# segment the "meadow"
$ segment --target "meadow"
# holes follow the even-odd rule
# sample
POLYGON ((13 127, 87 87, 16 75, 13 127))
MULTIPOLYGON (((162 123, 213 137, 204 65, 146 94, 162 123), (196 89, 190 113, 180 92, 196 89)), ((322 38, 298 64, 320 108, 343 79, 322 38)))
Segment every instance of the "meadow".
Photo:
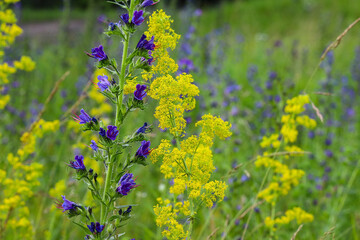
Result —
POLYGON ((213 5, 200 5, 194 0, 178 6, 175 1, 163 1, 143 7, 145 0, 115 1, 128 6, 128 10, 107 2, 89 1, 86 9, 76 9, 66 0, 62 9, 37 9, 23 8, 12 0, 2 0, 0 4, 2 26, 15 23, 10 17, 6 18, 4 6, 14 10, 23 32, 15 40, 1 39, 0 97, 0 239, 186 239, 360 239, 359 119, 360 65, 360 23, 354 24, 335 48, 326 50, 344 30, 360 17, 360 5, 353 1, 304 0, 300 1, 285 0, 221 1, 213 5), (172 33, 167 27, 162 34, 151 29, 150 16, 165 25, 169 20, 158 12, 160 8, 171 18, 172 33), (147 45, 139 47, 139 40, 144 32, 155 36, 155 47, 147 45), (92 49, 102 46, 109 59, 100 57, 92 49), (134 9, 147 11, 149 15, 135 19, 134 9), (101 130, 107 125, 120 129, 102 135, 101 130), (190 158, 197 168, 191 173, 188 168, 190 158), (85 170, 80 163, 74 156, 84 156, 85 170), (135 84, 146 85, 146 91, 135 90, 135 84), (134 178, 122 181, 120 177, 132 173, 134 178), (121 189, 120 182, 132 185, 128 190, 121 189), (132 56, 130 49, 135 49, 132 62, 121 56, 132 56), (164 110, 174 106, 168 120, 164 110), (69 208, 62 196, 76 204, 69 208), (151 141, 150 149, 142 149, 144 142, 151 141), (109 82, 97 78, 104 75, 109 76, 109 82), (131 20, 120 18, 127 11, 131 20), (79 114, 83 108, 91 118, 79 114), (100 223, 100 229, 92 227, 91 223, 100 223), (96 148, 90 140, 95 140, 101 149, 96 148), (185 168, 175 160, 181 158, 185 168), (138 130, 146 123, 151 127, 138 130), (119 194, 112 197, 111 188, 119 194), (123 42, 130 52, 124 51, 123 42), (174 77, 167 77, 170 70, 174 77), (115 160, 122 164, 112 165, 115 160), (117 64, 110 62, 115 57, 117 64))

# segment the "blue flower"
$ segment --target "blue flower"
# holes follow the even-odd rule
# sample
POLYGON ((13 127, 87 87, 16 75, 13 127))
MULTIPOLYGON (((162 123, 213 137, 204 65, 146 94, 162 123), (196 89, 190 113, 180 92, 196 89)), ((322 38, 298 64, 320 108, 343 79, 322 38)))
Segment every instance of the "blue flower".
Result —
POLYGON ((128 13, 124 13, 126 14, 122 14, 121 17, 120 17, 125 24, 129 23, 129 17, 128 13))
POLYGON ((97 84, 101 91, 105 91, 111 84, 108 80, 108 76, 104 75, 100 75, 96 78, 100 81, 97 84))
POLYGON ((93 222, 92 221, 90 225, 87 225, 88 229, 93 233, 95 232, 95 223, 93 222))
POLYGON ((108 59, 108 58, 104 51, 103 52, 103 47, 102 45, 98 45, 100 46, 96 48, 92 48, 91 52, 92 53, 87 55, 91 57, 92 57, 98 60, 99 61, 105 60, 108 59))
POLYGON ((81 124, 89 123, 94 119, 92 118, 82 109, 80 110, 81 114, 79 116, 73 117, 73 118, 81 124))
POLYGON ((180 59, 178 63, 179 67, 181 73, 188 73, 195 70, 195 65, 194 67, 193 61, 187 58, 183 58, 181 59, 180 59))
POLYGON ((106 131, 102 128, 100 128, 99 134, 100 136, 105 137, 106 135, 106 131))
POLYGON ((150 151, 149 146, 150 148, 150 141, 145 141, 145 140, 141 142, 141 146, 140 146, 135 155, 139 157, 143 157, 147 158, 148 154, 149 156, 150 151))
POLYGON ((134 13, 132 19, 132 23, 138 26, 143 22, 144 22, 143 11, 141 10, 139 11, 134 11, 134 13))
POLYGON ((160 1, 155 2, 151 0, 144 0, 142 4, 141 3, 141 7, 147 7, 155 4, 159 2, 160 1))
POLYGON ((146 40, 147 36, 144 34, 143 34, 140 39, 136 47, 138 49, 144 49, 152 51, 155 49, 154 38, 154 36, 151 37, 150 41, 146 40))
POLYGON ((136 87, 136 89, 134 93, 134 98, 140 101, 144 99, 143 98, 148 94, 145 91, 147 87, 148 86, 144 85, 137 84, 136 87))
POLYGON ((136 134, 144 133, 145 134, 148 129, 149 128, 147 123, 145 122, 143 126, 139 128, 136 132, 136 134))
POLYGON ((67 165, 77 170, 86 170, 86 168, 83 162, 84 158, 82 155, 76 155, 75 157, 75 161, 70 161, 70 163, 71 164, 67 165))
POLYGON ((94 140, 91 140, 91 142, 90 147, 95 151, 99 150, 97 149, 99 148, 94 140))
POLYGON ((110 31, 114 31, 117 29, 115 28, 120 28, 120 23, 116 23, 110 22, 108 26, 110 31))
POLYGON ((117 186, 116 192, 118 192, 120 194, 125 196, 126 195, 130 192, 130 190, 136 187, 138 187, 137 186, 134 179, 133 178, 133 174, 129 173, 127 173, 123 175, 119 181, 118 185, 120 186, 118 188, 117 186))
POLYGON ((58 208, 63 209, 63 212, 67 211, 76 210, 76 209, 78 206, 77 204, 71 201, 67 200, 65 196, 62 195, 63 200, 63 204, 59 203, 57 205, 58 208))
POLYGON ((107 132, 106 133, 107 138, 108 138, 114 141, 116 139, 119 132, 120 131, 118 131, 116 126, 109 125, 107 128, 108 128, 107 132))
POLYGON ((105 226, 106 225, 102 225, 98 222, 96 222, 95 227, 95 228, 97 232, 97 233, 101 233, 103 230, 105 226))
POLYGON ((106 225, 102 225, 98 222, 95 223, 93 222, 92 221, 90 225, 87 225, 88 229, 94 234, 98 234, 102 232, 105 226, 106 225))

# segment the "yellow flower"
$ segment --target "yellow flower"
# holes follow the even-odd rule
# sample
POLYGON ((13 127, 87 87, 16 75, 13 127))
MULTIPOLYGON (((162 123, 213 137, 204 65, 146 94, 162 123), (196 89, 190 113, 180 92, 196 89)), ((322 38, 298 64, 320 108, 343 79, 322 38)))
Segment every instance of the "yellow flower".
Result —
POLYGON ((0 21, 6 23, 11 24, 16 23, 17 20, 15 15, 13 11, 10 9, 8 9, 4 11, 0 11, 0 21))
POLYGON ((32 61, 30 57, 24 56, 22 56, 20 60, 21 61, 14 61, 14 64, 15 68, 26 71, 30 71, 34 70, 36 63, 32 61))
POLYGON ((4 96, 0 96, 0 109, 4 109, 4 108, 10 100, 10 95, 2 95, 4 96))
POLYGON ((275 224, 278 225, 285 225, 290 223, 291 221, 296 220, 299 225, 304 223, 311 222, 312 222, 314 218, 313 215, 306 212, 300 208, 298 207, 293 207, 295 208, 286 211, 284 216, 279 217, 272 220, 269 216, 265 220, 265 225, 270 228, 273 228, 275 224))
POLYGON ((65 180, 62 180, 58 181, 55 185, 53 189, 52 187, 49 191, 49 195, 54 198, 58 198, 61 195, 63 195, 66 189, 66 185, 65 180))

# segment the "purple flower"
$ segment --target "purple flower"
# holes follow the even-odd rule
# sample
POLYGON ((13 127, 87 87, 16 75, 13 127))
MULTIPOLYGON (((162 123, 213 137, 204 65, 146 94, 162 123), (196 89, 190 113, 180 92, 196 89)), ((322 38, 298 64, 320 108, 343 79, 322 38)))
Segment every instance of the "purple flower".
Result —
POLYGON ((132 23, 138 26, 144 21, 143 12, 142 10, 138 11, 134 11, 134 13, 132 19, 132 23))
POLYGON ((225 88, 224 93, 225 95, 229 95, 233 92, 241 90, 241 86, 236 84, 233 84, 229 85, 225 88))
POLYGON ((281 101, 281 97, 279 95, 275 95, 274 100, 277 104, 278 103, 281 101))
POLYGON ((308 133, 308 137, 311 139, 313 139, 315 136, 315 132, 313 131, 309 131, 308 133))
POLYGON ((75 157, 75 161, 70 161, 70 164, 68 166, 72 167, 73 169, 80 170, 86 170, 86 168, 83 162, 84 158, 82 155, 76 155, 75 157))
POLYGON ((102 128, 100 128, 99 134, 100 136, 105 137, 106 135, 106 131, 102 128))
POLYGON ((178 63, 180 70, 181 73, 188 73, 195 70, 195 67, 192 60, 185 58, 181 59, 180 59, 178 63))
POLYGON ((71 201, 67 200, 65 196, 62 195, 63 201, 63 203, 58 202, 56 205, 57 205, 57 208, 62 209, 63 209, 63 212, 67 211, 76 210, 76 209, 78 206, 77 204, 71 201))
POLYGON ((105 226, 106 225, 100 225, 100 223, 98 222, 96 222, 95 226, 97 233, 101 233, 103 230, 105 226))
POLYGON ((138 186, 136 185, 135 180, 134 178, 133 180, 133 174, 129 173, 127 173, 123 175, 119 181, 118 185, 120 186, 118 188, 117 186, 116 192, 118 192, 120 194, 125 196, 126 195, 130 192, 130 190, 138 186))
POLYGON ((237 106, 233 106, 230 112, 231 117, 232 116, 235 116, 239 114, 239 110, 237 106))
POLYGON ((332 139, 331 138, 327 138, 325 141, 325 145, 330 146, 332 143, 332 139))
POLYGON ((109 125, 107 128, 108 128, 107 132, 106 133, 107 138, 108 138, 114 141, 116 139, 119 132, 120 131, 118 131, 116 126, 109 125))
POLYGON ((90 233, 95 233, 95 223, 93 222, 92 221, 90 225, 87 225, 88 229, 92 232, 90 233))
POLYGON ((155 48, 154 40, 154 36, 151 37, 150 41, 146 40, 147 36, 144 34, 143 34, 140 39, 136 47, 138 49, 145 49, 151 51, 153 51, 155 48))
POLYGON ((143 126, 139 128, 136 132, 136 134, 144 133, 145 134, 148 129, 149 128, 147 123, 145 122, 143 126))
POLYGON ((333 157, 333 152, 331 150, 327 149, 325 151, 325 155, 330 158, 333 157))
POLYGON ((145 157, 146 159, 149 154, 150 152, 149 146, 150 148, 150 141, 145 141, 145 140, 141 142, 141 146, 139 148, 136 153, 136 156, 141 157, 145 157))
POLYGON ((277 73, 273 71, 272 70, 269 74, 269 80, 271 81, 277 78, 277 73))
POLYGON ((117 23, 110 22, 108 26, 110 31, 114 31, 117 29, 115 28, 120 28, 120 23, 121 22, 117 23))
MULTIPOLYGON (((148 53, 149 57, 147 60, 148 64, 151 65, 151 64, 154 60, 153 55, 152 57, 152 53, 149 49, 148 53)), ((147 59, 143 58, 142 57, 142 61, 145 61, 147 59)))
POLYGON ((76 114, 76 117, 72 117, 81 124, 90 123, 93 119, 82 109, 80 111, 81 113, 78 117, 76 114))
POLYGON ((97 149, 99 148, 94 140, 91 140, 91 142, 90 147, 95 151, 99 150, 97 149))
POLYGON ((202 15, 202 13, 203 13, 201 9, 196 9, 194 13, 194 15, 198 17, 202 15))
POLYGON ((93 222, 92 221, 90 225, 87 225, 87 226, 92 233, 94 234, 98 234, 102 232, 105 226, 106 225, 102 225, 98 222, 95 223, 93 222))
POLYGON ((145 91, 147 87, 148 86, 144 85, 137 84, 136 87, 136 89, 134 93, 134 98, 140 101, 144 99, 143 98, 148 94, 145 91))
POLYGON ((97 84, 101 91, 105 91, 111 84, 108 80, 108 76, 104 75, 100 75, 96 78, 100 81, 97 84))
POLYGON ((126 14, 122 14, 121 17, 120 17, 125 24, 129 23, 129 17, 128 13, 124 13, 126 14))
POLYGON ((245 181, 249 180, 249 177, 245 174, 244 173, 241 177, 241 182, 245 182, 245 181))
POLYGON ((160 1, 155 2, 151 0, 144 0, 142 4, 141 3, 141 7, 147 7, 155 4, 159 2, 160 1))
POLYGON ((92 57, 98 60, 99 61, 105 60, 108 59, 108 58, 104 51, 103 52, 103 47, 102 45, 98 45, 100 46, 96 48, 92 48, 91 52, 92 53, 87 55, 91 57, 92 57))

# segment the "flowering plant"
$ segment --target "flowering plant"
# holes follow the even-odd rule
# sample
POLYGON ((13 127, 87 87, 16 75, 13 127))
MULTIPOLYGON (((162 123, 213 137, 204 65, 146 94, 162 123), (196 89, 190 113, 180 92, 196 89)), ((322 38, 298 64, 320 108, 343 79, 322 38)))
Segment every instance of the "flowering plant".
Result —
POLYGON ((143 34, 133 51, 129 55, 129 43, 138 26, 143 23, 147 14, 145 8, 156 3, 149 1, 133 0, 129 1, 117 1, 111 2, 125 9, 126 13, 122 14, 118 22, 109 24, 105 34, 111 37, 121 37, 123 44, 123 52, 122 59, 120 64, 110 55, 102 45, 92 48, 88 56, 96 60, 97 69, 105 69, 107 73, 98 75, 96 84, 100 93, 108 99, 115 107, 115 118, 112 124, 106 124, 98 118, 93 116, 83 109, 80 110, 80 114, 74 116, 74 120, 78 122, 82 131, 91 131, 99 140, 91 140, 90 147, 93 151, 93 158, 104 165, 105 172, 101 174, 101 170, 96 171, 88 166, 83 155, 78 154, 67 165, 75 171, 77 180, 85 182, 94 200, 96 205, 90 207, 69 199, 64 196, 56 204, 69 218, 78 217, 74 223, 83 229, 86 233, 85 239, 117 239, 125 233, 120 233, 121 228, 131 216, 133 205, 118 206, 117 203, 119 199, 131 194, 132 190, 137 187, 136 178, 131 172, 132 167, 138 164, 147 165, 147 158, 151 151, 149 142, 145 134, 152 130, 147 123, 134 130, 133 134, 126 136, 122 135, 123 122, 129 113, 137 109, 144 110, 148 88, 148 84, 135 84, 134 88, 129 89, 125 84, 134 81, 137 70, 149 71, 152 60, 151 54, 155 47, 153 37, 149 39, 143 34), (132 96, 123 96, 132 92, 132 96), (137 145, 137 151, 133 150, 137 145))

